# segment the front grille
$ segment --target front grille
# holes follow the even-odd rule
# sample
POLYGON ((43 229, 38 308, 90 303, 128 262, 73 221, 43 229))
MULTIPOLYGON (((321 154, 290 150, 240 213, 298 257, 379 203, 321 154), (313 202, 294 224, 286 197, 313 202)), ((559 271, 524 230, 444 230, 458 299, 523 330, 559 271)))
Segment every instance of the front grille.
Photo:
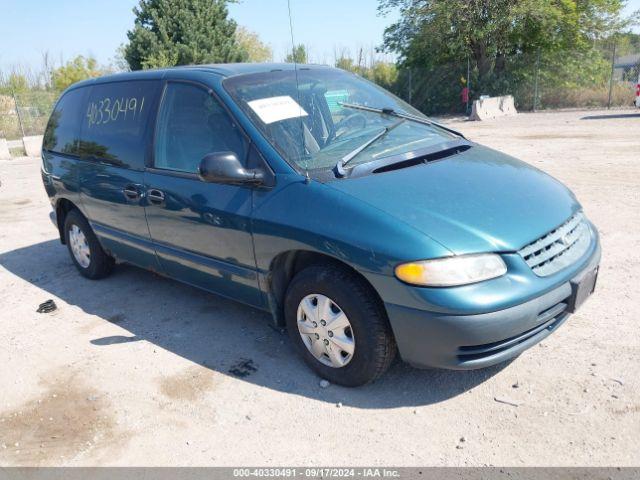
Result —
POLYGON ((590 228, 582 212, 578 212, 562 225, 534 242, 524 247, 518 252, 536 275, 543 277, 551 275, 571 265, 586 253, 589 247, 591 239, 590 228))

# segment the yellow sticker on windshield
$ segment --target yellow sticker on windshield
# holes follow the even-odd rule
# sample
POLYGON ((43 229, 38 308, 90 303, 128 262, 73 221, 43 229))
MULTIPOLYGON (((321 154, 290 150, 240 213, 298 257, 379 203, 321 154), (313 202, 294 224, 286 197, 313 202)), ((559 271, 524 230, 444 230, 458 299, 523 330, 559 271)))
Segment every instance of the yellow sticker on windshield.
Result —
POLYGON ((247 103, 265 124, 269 124, 288 119, 304 117, 308 115, 306 111, 290 96, 278 96, 251 101, 247 103))

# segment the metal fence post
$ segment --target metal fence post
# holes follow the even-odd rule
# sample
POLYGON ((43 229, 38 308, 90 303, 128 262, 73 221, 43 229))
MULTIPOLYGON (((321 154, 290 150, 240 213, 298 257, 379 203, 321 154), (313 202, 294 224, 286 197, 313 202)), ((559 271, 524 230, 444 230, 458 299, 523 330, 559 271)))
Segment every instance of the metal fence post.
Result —
POLYGON ((467 97, 466 108, 466 115, 470 114, 469 110, 470 104, 471 85, 470 82, 470 59, 468 55, 467 57, 467 80, 466 85, 468 93, 467 97))
POLYGON ((540 65, 540 48, 538 48, 537 53, 536 63, 535 70, 534 93, 533 103, 532 107, 532 111, 535 112, 537 108, 538 96, 539 73, 540 65))
POLYGON ((15 107, 19 123, 20 128, 22 133, 22 137, 24 137, 25 133, 23 124, 17 99, 15 92, 16 91, 12 91, 12 95, 14 100, 15 107))
POLYGON ((607 109, 610 109, 611 107, 612 96, 613 82, 615 70, 616 42, 615 36, 614 35, 613 46, 613 48, 611 64, 611 69, 609 87, 607 109))

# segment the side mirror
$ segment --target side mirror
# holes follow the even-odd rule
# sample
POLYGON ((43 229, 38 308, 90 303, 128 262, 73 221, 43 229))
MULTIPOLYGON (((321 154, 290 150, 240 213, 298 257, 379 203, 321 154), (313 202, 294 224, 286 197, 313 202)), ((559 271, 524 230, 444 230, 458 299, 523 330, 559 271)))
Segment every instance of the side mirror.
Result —
POLYGON ((245 169, 234 152, 216 152, 208 154, 202 159, 199 165, 198 171, 200 179, 205 182, 235 185, 259 185, 263 183, 264 177, 264 173, 258 169, 245 169))

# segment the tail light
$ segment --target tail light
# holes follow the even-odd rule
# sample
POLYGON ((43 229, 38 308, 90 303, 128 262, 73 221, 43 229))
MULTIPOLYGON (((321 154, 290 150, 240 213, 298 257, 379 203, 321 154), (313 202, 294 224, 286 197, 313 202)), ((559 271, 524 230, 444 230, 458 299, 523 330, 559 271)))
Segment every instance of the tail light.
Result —
POLYGON ((640 84, 639 82, 636 86, 636 97, 640 97, 640 84))

